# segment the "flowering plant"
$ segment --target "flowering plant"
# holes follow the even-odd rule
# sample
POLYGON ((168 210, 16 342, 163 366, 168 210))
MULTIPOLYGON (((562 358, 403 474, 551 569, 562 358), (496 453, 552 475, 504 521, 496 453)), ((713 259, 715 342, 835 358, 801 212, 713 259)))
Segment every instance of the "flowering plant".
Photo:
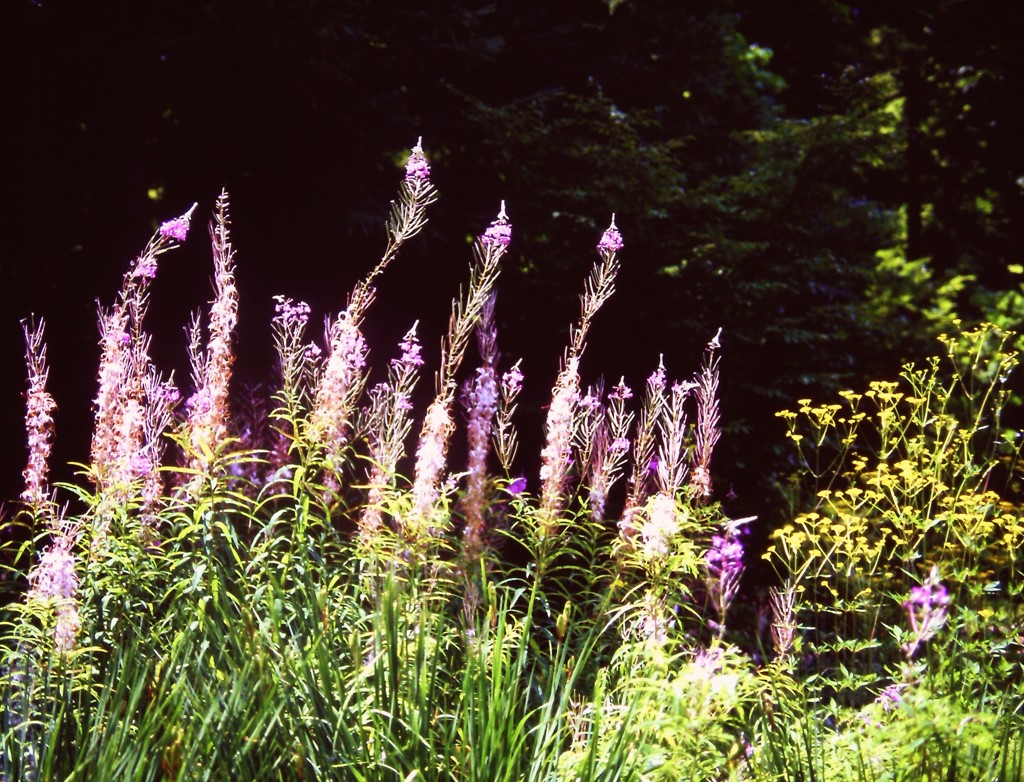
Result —
POLYGON ((82 486, 48 484, 54 422, 42 321, 26 324, 28 458, 21 507, 0 538, 20 591, 0 615, 0 779, 547 779, 551 780, 957 779, 1019 779, 1024 771, 1020 551, 1024 525, 990 484, 1014 454, 1015 437, 999 424, 1012 357, 1000 330, 988 326, 945 341, 948 356, 825 406, 803 400, 783 418, 804 462, 793 503, 801 511, 775 534, 768 552, 781 577, 761 601, 743 580, 752 555, 754 517, 730 520, 717 500, 712 467, 722 430, 718 394, 722 330, 709 341, 696 374, 675 380, 661 359, 642 387, 588 377, 593 323, 613 293, 625 240, 613 217, 601 236, 553 383, 535 468, 521 464, 518 408, 524 387, 540 383, 499 353, 500 313, 496 281, 516 237, 504 203, 473 243, 468 286, 451 302, 448 328, 437 343, 413 318, 393 349, 370 348, 377 282, 424 226, 435 198, 430 161, 419 141, 406 157, 381 257, 330 318, 321 344, 306 339, 311 307, 282 295, 275 298, 273 388, 242 393, 233 380, 238 295, 226 192, 216 200, 210 227, 215 293, 208 313, 188 330, 192 388, 183 393, 154 365, 145 326, 149 290, 158 282, 159 256, 185 240, 194 209, 161 224, 100 317, 100 356, 92 447, 82 486), (420 406, 419 380, 434 373, 433 394, 420 406))

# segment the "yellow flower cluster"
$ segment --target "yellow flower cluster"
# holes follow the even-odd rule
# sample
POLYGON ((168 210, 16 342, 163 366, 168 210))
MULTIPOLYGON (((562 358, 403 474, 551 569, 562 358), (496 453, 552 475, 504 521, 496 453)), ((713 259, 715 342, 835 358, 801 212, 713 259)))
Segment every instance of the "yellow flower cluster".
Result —
POLYGON ((799 399, 796 408, 778 413, 798 451, 801 469, 794 482, 805 510, 775 532, 764 558, 775 563, 782 576, 793 581, 804 611, 824 612, 836 618, 836 630, 877 627, 879 605, 869 611, 866 600, 888 594, 890 612, 899 612, 898 595, 919 579, 918 569, 936 565, 965 582, 978 583, 1015 560, 1024 538, 1024 525, 1019 508, 1002 501, 988 485, 1001 452, 1018 441, 1014 433, 999 432, 1000 411, 1009 397, 1002 384, 1016 363, 1016 355, 1006 349, 1010 334, 989 324, 955 337, 943 337, 947 355, 905 367, 898 381, 875 381, 862 394, 851 390, 839 392, 840 403, 815 405, 810 399, 799 399))

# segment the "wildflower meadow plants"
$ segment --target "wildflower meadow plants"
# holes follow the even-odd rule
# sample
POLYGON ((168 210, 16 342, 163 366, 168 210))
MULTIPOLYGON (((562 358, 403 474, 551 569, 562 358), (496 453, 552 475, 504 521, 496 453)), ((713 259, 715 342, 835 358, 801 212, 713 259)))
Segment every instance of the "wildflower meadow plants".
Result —
POLYGON ((49 486, 48 460, 54 432, 42 320, 26 324, 28 462, 20 512, 6 522, 8 557, 21 588, 2 619, 0 779, 690 780, 919 778, 900 765, 910 746, 928 749, 930 769, 965 769, 966 778, 1017 779, 1022 773, 1019 544, 1024 527, 989 484, 1009 463, 1014 438, 999 428, 1003 384, 1014 362, 991 327, 947 340, 954 381, 939 360, 904 374, 908 392, 886 383, 844 398, 850 408, 804 404, 786 419, 805 460, 798 511, 769 551, 782 576, 768 603, 774 652, 758 655, 753 631, 730 624, 745 568, 748 519, 728 519, 714 497, 713 453, 721 434, 718 394, 721 330, 709 341, 697 373, 674 381, 661 361, 636 395, 626 382, 586 381, 587 336, 614 286, 626 240, 613 218, 596 240, 594 262, 552 386, 537 474, 525 474, 518 455, 517 403, 528 377, 499 351, 497 280, 516 230, 504 203, 472 243, 468 283, 453 300, 439 355, 425 348, 415 319, 393 349, 369 345, 363 329, 376 298, 375 284, 425 224, 436 195, 425 150, 419 142, 410 153, 386 229, 385 254, 328 320, 323 342, 308 339, 309 305, 279 295, 272 326, 277 367, 266 398, 232 379, 238 301, 227 192, 219 194, 210 224, 215 298, 189 331, 190 388, 181 389, 151 361, 144 314, 161 255, 194 238, 195 207, 161 225, 124 277, 115 304, 100 311, 100 362, 91 453, 77 484, 49 486), (433 391, 425 410, 416 411, 417 388, 433 368, 433 391), (453 437, 465 437, 467 464, 452 464, 453 437))
POLYGON ((1008 380, 1018 358, 1007 346, 1013 335, 987 323, 941 339, 942 355, 905 367, 898 382, 872 382, 864 393, 842 392, 838 403, 819 405, 800 399, 798 410, 781 413, 803 461, 793 492, 810 505, 777 532, 765 556, 775 562, 786 584, 773 595, 775 641, 787 685, 776 691, 791 709, 795 691, 804 727, 787 726, 769 734, 774 761, 795 752, 794 765, 825 777, 846 774, 871 779, 1020 779, 1024 773, 1024 615, 1020 555, 1024 526, 1017 509, 996 490, 1018 471, 1019 433, 1004 427, 1003 414, 1010 397, 1008 380), (781 733, 805 734, 799 750, 781 733), (806 734, 808 724, 824 725, 812 742, 806 734))

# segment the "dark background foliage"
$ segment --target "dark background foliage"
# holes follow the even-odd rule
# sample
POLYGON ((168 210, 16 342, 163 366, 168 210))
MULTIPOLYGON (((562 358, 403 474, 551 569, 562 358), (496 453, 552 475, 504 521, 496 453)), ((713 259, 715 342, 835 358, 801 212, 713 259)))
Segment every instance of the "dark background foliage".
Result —
MULTIPOLYGON (((381 362, 416 318, 426 345, 436 345, 470 257, 467 239, 487 225, 505 198, 515 230, 510 259, 499 283, 499 340, 508 364, 522 356, 528 387, 522 415, 524 472, 534 477, 546 399, 597 239, 613 211, 627 242, 617 294, 599 317, 582 367, 586 380, 625 378, 638 389, 663 353, 670 376, 686 379, 697 367, 703 345, 722 327, 724 437, 713 468, 730 513, 770 518, 782 510, 774 481, 790 467, 775 410, 895 371, 905 359, 923 354, 953 312, 1020 323, 1024 95, 1020 4, 955 1, 933 2, 562 0, 558 3, 317 0, 181 0, 144 3, 7 0, 0 11, 6 148, 0 255, 5 317, 0 325, 2 497, 15 497, 24 455, 20 319, 34 313, 48 318, 52 389, 60 406, 55 464, 87 459, 89 415, 97 359, 96 300, 111 302, 125 268, 156 226, 198 202, 203 217, 222 185, 230 190, 241 299, 239 376, 253 382, 270 378, 272 295, 280 293, 309 301, 318 317, 340 310, 353 283, 374 264, 384 244, 383 221, 409 147, 422 135, 442 197, 427 228, 384 279, 367 327, 373 355, 381 362)), ((209 254, 199 219, 186 246, 162 260, 149 324, 158 362, 186 383, 184 327, 189 311, 209 300, 209 254)))

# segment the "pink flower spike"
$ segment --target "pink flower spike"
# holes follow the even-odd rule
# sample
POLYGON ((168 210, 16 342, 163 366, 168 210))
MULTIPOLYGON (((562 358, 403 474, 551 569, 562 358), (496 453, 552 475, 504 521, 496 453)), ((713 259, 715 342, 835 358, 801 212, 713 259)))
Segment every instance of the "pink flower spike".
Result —
POLYGON ((623 246, 623 242, 621 234, 615 224, 615 215, 613 213, 610 225, 603 234, 596 248, 601 252, 611 253, 620 250, 623 246))
POLYGON ((185 241, 188 232, 191 218, 194 211, 197 207, 197 203, 193 203, 189 210, 179 217, 161 224, 159 231, 161 236, 168 237, 180 241, 185 241))
POLYGON ((422 137, 420 137, 413 148, 406 164, 405 173, 405 181, 411 181, 422 180, 429 181, 430 175, 430 166, 423 152, 422 145, 422 137))
POLYGON ((510 244, 511 238, 511 227, 509 223, 505 209, 504 199, 501 203, 501 208, 496 220, 487 228, 481 238, 481 242, 485 245, 496 245, 506 247, 510 244))

